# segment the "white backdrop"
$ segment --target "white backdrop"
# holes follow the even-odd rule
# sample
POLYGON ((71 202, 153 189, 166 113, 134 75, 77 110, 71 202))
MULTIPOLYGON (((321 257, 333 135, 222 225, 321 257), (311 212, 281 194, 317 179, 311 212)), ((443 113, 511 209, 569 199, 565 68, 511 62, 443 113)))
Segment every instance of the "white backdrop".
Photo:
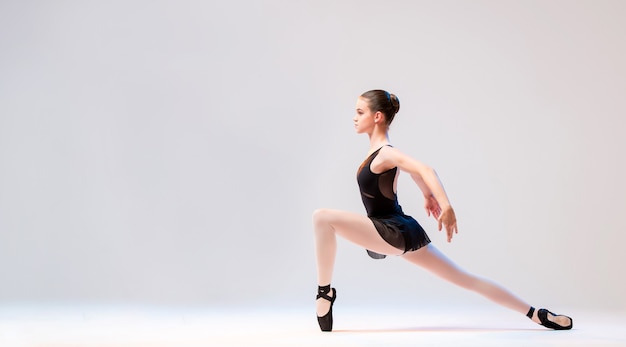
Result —
MULTIPOLYGON (((314 208, 329 207, 363 212, 354 175, 368 148, 367 136, 354 134, 351 120, 357 95, 369 89, 384 88, 399 96, 402 108, 392 126, 391 141, 396 147, 437 169, 459 217, 460 234, 448 245, 423 213, 421 195, 407 175, 401 176, 399 198, 404 210, 422 222, 435 244, 464 268, 496 280, 536 305, 626 308, 624 262, 626 190, 624 157, 626 114, 626 1, 283 1, 4 1, 0 3, 0 266, 1 302, 113 301, 203 305, 312 305, 316 283, 311 217, 314 208)), ((334 282, 343 294, 343 302, 359 304, 363 299, 418 308, 427 296, 429 302, 477 303, 484 300, 453 287, 398 259, 371 261, 362 249, 341 241, 334 282)))

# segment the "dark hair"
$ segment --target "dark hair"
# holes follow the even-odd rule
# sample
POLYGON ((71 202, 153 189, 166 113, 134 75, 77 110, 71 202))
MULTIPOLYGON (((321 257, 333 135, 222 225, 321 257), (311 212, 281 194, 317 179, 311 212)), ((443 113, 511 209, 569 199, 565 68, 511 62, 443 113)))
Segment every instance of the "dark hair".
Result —
POLYGON ((372 112, 377 112, 379 111, 385 115, 385 121, 387 126, 390 125, 396 113, 399 111, 400 107, 399 99, 393 94, 391 94, 383 90, 371 90, 362 94, 361 97, 368 100, 368 105, 372 112))

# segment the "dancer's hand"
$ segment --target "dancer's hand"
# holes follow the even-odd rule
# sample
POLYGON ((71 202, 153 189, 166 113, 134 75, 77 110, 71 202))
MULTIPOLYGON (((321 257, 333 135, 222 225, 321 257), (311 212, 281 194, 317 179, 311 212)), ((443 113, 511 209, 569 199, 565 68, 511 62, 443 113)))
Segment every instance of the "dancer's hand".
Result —
POLYGON ((425 203, 424 207, 429 217, 432 215, 435 219, 439 219, 441 212, 441 208, 439 204, 436 200, 431 194, 429 197, 425 197, 425 203))
POLYGON ((441 231, 444 226, 447 234, 447 242, 451 242, 453 234, 458 232, 457 223, 455 213, 451 206, 445 208, 442 213, 438 219, 438 230, 441 231))

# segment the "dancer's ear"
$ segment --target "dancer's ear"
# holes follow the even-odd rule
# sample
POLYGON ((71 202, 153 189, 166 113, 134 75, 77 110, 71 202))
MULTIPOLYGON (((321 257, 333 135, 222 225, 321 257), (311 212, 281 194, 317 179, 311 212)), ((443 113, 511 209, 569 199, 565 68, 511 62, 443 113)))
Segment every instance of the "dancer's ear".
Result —
POLYGON ((384 116, 382 112, 378 111, 377 111, 374 116, 374 121, 375 123, 379 123, 384 121, 384 116))

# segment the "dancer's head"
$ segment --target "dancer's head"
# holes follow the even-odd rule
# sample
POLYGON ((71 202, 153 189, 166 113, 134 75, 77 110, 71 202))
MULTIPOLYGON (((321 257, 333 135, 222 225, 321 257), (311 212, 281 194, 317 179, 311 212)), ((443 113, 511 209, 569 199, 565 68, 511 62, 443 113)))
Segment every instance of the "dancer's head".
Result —
MULTIPOLYGON (((355 124, 360 113, 361 115, 371 118, 374 124, 384 125, 387 129, 389 127, 400 107, 399 100, 394 94, 391 94, 383 90, 371 90, 362 94, 357 101, 357 116, 355 116, 355 124)), ((361 130, 365 131, 367 130, 363 129, 361 130)))

